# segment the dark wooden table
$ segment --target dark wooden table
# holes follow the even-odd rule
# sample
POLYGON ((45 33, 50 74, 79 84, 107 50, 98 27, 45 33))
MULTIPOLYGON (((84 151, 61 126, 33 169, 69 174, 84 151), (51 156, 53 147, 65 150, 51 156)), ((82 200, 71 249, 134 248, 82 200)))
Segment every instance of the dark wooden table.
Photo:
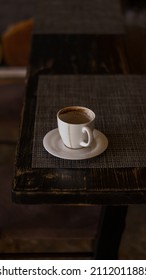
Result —
MULTIPOLYGON (((95 205, 107 205, 106 222, 106 229, 108 223, 108 233, 110 237, 115 230, 114 239, 118 231, 121 233, 123 229, 128 204, 139 204, 146 203, 146 167, 139 167, 101 168, 32 168, 32 155, 34 131, 35 117, 37 98, 38 81, 41 75, 114 75, 141 75, 146 76, 146 30, 144 27, 129 25, 124 25, 124 32, 120 34, 48 34, 45 32, 34 32, 32 40, 32 49, 30 57, 30 63, 28 71, 26 91, 26 96, 24 106, 20 137, 18 145, 15 169, 15 176, 12 191, 12 198, 15 203, 47 203, 54 204, 95 205)), ((103 249, 103 254, 97 254, 97 258, 105 258, 106 253, 103 249)), ((125 3, 123 13, 126 13, 127 4, 125 3)), ((106 230, 104 229, 103 239, 108 238, 105 235, 106 230)), ((121 238, 118 236, 117 244, 121 238)), ((107 244, 106 250, 109 249, 107 244)))

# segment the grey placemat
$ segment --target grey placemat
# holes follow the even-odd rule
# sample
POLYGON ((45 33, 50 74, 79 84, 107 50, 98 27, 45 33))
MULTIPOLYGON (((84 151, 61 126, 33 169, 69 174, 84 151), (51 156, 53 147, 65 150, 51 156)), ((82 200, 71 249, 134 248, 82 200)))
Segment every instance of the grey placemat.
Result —
POLYGON ((124 33, 124 18, 122 14, 120 2, 119 0, 111 0, 113 1, 105 0, 86 0, 82 1, 76 0, 45 0, 37 2, 37 11, 35 19, 36 23, 34 33, 49 33, 54 34, 58 33, 73 34, 79 33, 77 34, 94 34, 98 33, 103 34, 107 33, 110 34, 124 33))
POLYGON ((128 75, 110 76, 79 76, 67 75, 65 76, 41 76, 38 83, 37 102, 34 135, 32 163, 32 167, 39 168, 53 168, 57 167, 62 168, 82 168, 86 167, 90 168, 135 167, 146 167, 146 76, 132 76, 128 75), (56 114, 59 109, 70 105, 78 105, 87 106, 93 110, 96 114, 96 122, 95 127, 106 135, 109 141, 108 149, 100 156, 90 159, 76 161, 59 159, 46 152, 42 144, 44 135, 49 131, 57 127, 56 114))

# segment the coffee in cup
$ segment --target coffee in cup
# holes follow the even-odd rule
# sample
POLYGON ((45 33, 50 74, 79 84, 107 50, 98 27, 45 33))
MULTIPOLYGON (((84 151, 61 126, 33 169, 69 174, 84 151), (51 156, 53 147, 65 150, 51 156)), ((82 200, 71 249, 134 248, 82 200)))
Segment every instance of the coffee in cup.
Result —
POLYGON ((77 149, 90 146, 92 143, 94 138, 93 135, 95 117, 95 113, 91 110, 85 107, 79 106, 69 106, 71 107, 66 107, 60 110, 57 114, 57 120, 59 133, 63 142, 66 147, 73 149, 77 149))

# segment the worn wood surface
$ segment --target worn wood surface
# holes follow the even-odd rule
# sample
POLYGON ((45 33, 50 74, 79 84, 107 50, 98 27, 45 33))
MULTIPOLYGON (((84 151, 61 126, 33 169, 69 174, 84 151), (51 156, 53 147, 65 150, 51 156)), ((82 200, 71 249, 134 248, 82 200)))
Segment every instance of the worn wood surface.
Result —
POLYGON ((39 75, 44 74, 52 75, 55 74, 106 74, 124 74, 146 74, 146 33, 145 29, 138 27, 127 27, 125 34, 115 35, 44 35, 34 34, 32 42, 32 49, 28 74, 26 93, 21 130, 20 140, 18 144, 14 182, 12 192, 13 201, 20 203, 37 203, 82 204, 86 205, 95 204, 121 205, 125 204, 142 203, 146 203, 146 168, 142 168, 90 169, 82 169, 78 170, 74 169, 32 169, 31 167, 33 136, 36 102, 36 96, 38 79, 39 75))

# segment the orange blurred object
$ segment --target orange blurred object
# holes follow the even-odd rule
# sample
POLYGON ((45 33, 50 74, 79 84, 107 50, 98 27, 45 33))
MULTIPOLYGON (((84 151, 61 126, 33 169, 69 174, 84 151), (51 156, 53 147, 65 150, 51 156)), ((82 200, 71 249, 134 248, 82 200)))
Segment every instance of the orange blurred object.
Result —
POLYGON ((29 19, 20 22, 16 24, 10 26, 2 35, 1 42, 2 40, 2 47, 3 59, 6 64, 10 66, 25 66, 28 64, 30 51, 31 42, 33 25, 34 23, 33 19, 29 19))

